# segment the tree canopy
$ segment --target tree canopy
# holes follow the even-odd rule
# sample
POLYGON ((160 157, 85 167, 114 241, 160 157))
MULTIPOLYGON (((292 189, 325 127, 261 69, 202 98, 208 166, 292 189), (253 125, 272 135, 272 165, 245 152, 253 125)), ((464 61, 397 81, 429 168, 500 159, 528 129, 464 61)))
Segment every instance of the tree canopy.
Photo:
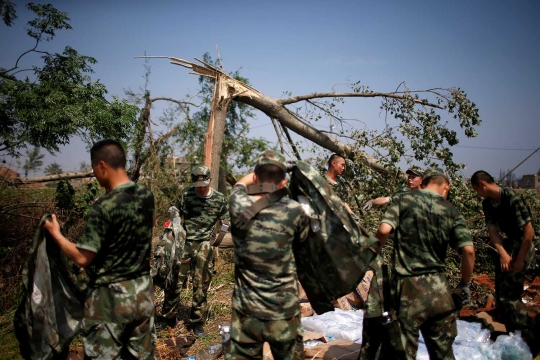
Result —
POLYGON ((54 175, 61 174, 63 171, 61 167, 58 163, 54 162, 45 167, 44 171, 46 175, 54 175))
MULTIPOLYGON (((59 145, 67 144, 72 136, 77 135, 88 143, 97 138, 112 138, 125 141, 133 131, 137 108, 114 95, 111 100, 106 98, 108 92, 104 85, 98 81, 93 81, 90 75, 93 71, 91 66, 97 62, 94 58, 80 54, 72 47, 66 46, 62 53, 53 53, 37 48, 44 42, 53 40, 58 30, 72 30, 67 13, 59 11, 51 5, 38 5, 30 3, 25 6, 36 15, 35 19, 28 21, 27 33, 35 42, 33 47, 20 55, 13 65, 0 64, 0 150, 15 156, 20 155, 20 149, 29 145, 41 147, 52 153, 59 150, 59 145), (41 63, 25 68, 21 68, 21 59, 31 53, 40 54, 41 63)), ((11 26, 17 17, 13 3, 3 0, 0 4, 0 11, 5 25, 11 26)))

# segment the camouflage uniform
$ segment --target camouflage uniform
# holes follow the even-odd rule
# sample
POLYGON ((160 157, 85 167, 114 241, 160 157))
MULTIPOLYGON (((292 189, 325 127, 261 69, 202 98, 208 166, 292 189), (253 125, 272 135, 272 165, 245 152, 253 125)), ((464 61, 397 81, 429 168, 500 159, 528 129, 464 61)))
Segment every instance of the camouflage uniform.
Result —
POLYGON ((153 285, 149 274, 150 266, 151 243, 154 212, 154 199, 152 193, 142 185, 130 182, 117 187, 97 200, 88 214, 85 233, 77 244, 78 248, 95 252, 96 256, 87 270, 90 277, 90 291, 85 303, 83 326, 83 337, 85 358, 116 358, 121 356, 125 358, 154 359, 155 332, 154 323, 153 285))
MULTIPOLYGON (((253 196, 248 195, 246 187, 242 184, 238 184, 233 187, 230 198, 230 208, 232 224, 231 231, 235 249, 235 286, 232 300, 233 312, 231 334, 231 353, 226 355, 228 359, 261 359, 263 343, 268 342, 275 359, 296 359, 303 358, 303 331, 300 320, 300 311, 297 275, 292 242, 305 240, 309 232, 309 220, 299 203, 287 197, 283 197, 262 210, 242 229, 235 226, 235 219, 254 202, 253 196)), ((268 159, 285 163, 285 158, 279 153, 268 151, 260 157, 257 164, 264 164, 268 159)))
MULTIPOLYGON (((531 214, 526 204, 520 195, 511 189, 500 187, 500 199, 498 204, 493 204, 492 199, 485 199, 482 204, 487 227, 497 227, 505 234, 507 238, 503 239, 503 246, 507 252, 512 258, 515 261, 520 249, 523 238, 522 226, 531 220, 531 214)), ((527 312, 521 298, 526 270, 534 251, 534 246, 531 246, 522 271, 518 273, 501 271, 500 258, 497 252, 494 255, 495 271, 495 279, 496 301, 499 313, 503 318, 506 325, 509 331, 513 331, 527 328, 527 312)))
MULTIPOLYGON (((224 195, 212 188, 207 196, 202 196, 198 194, 195 187, 190 187, 183 190, 176 205, 180 212, 186 232, 186 239, 183 256, 176 287, 166 292, 162 315, 171 318, 176 316, 180 302, 180 293, 191 268, 193 276, 193 293, 190 320, 190 324, 204 324, 207 316, 207 292, 213 275, 213 250, 209 240, 216 222, 221 219, 229 219, 227 200, 224 195)), ((198 176, 199 172, 209 179, 210 171, 206 166, 195 166, 192 172, 192 176, 198 176)), ((197 186, 205 186, 209 184, 210 179, 193 183, 197 186)))
POLYGON ((403 348, 401 345, 401 341, 398 323, 394 321, 389 324, 385 324, 385 319, 382 315, 383 311, 390 311, 388 304, 390 299, 384 299, 383 286, 389 286, 389 284, 383 284, 383 271, 382 267, 385 266, 381 254, 377 256, 370 266, 370 270, 373 271, 373 275, 367 299, 364 308, 364 313, 362 339, 362 347, 359 355, 359 359, 371 360, 375 359, 379 346, 382 346, 379 359, 395 359, 403 356, 403 348))
POLYGON ((344 203, 348 203, 349 199, 349 192, 346 184, 345 183, 346 180, 342 177, 338 175, 337 179, 337 182, 332 181, 325 173, 325 178, 334 191, 344 203))
POLYGON ((445 262, 446 252, 449 245, 455 249, 473 245, 470 233, 466 227, 464 218, 455 207, 441 196, 429 190, 413 190, 408 192, 395 195, 382 221, 392 226, 395 233, 394 238, 392 290, 401 333, 402 344, 405 350, 407 359, 415 359, 417 354, 419 330, 422 332, 430 357, 438 359, 454 359, 452 344, 457 333, 455 307, 451 295, 451 291, 445 275, 445 262))

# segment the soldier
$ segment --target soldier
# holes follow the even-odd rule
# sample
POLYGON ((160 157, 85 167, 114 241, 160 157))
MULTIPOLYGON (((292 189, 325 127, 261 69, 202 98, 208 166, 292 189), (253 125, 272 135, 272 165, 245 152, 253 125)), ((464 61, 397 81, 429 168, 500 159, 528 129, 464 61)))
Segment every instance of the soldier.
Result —
POLYGON ((90 291, 85 303, 84 316, 82 324, 85 358, 121 358, 154 359, 155 332, 154 325, 153 285, 150 276, 150 262, 152 229, 154 221, 154 196, 146 187, 130 181, 125 171, 126 158, 124 150, 119 143, 113 140, 103 140, 94 144, 91 150, 91 163, 94 174, 100 185, 105 188, 106 193, 96 201, 90 210, 87 217, 86 229, 82 237, 76 244, 71 242, 62 235, 56 217, 52 214, 52 221, 45 221, 45 227, 68 257, 82 267, 87 267, 90 280, 90 291))
POLYGON ((184 189, 178 199, 176 206, 180 212, 186 232, 186 239, 183 258, 175 291, 166 292, 162 315, 170 320, 171 325, 175 325, 178 307, 180 303, 180 293, 191 267, 193 275, 193 294, 189 326, 195 335, 201 337, 205 335, 203 327, 207 317, 207 292, 213 275, 212 262, 213 252, 210 240, 216 221, 229 218, 228 204, 225 196, 210 186, 211 177, 209 168, 203 165, 199 165, 192 168, 191 176, 194 186, 184 189))
POLYGON ((299 203, 287 197, 280 197, 274 201, 269 200, 266 206, 256 213, 250 221, 240 221, 255 202, 266 199, 274 189, 282 193, 286 183, 286 165, 284 155, 274 151, 266 151, 258 158, 254 172, 245 176, 233 187, 230 198, 230 207, 232 226, 231 230, 235 249, 235 285, 232 302, 231 352, 225 356, 229 359, 261 359, 263 343, 269 342, 274 359, 303 359, 303 330, 301 326, 299 298, 295 261, 293 253, 293 242, 306 240, 309 230, 309 220, 299 203), (262 185, 258 190, 251 190, 253 184, 262 185))
POLYGON ((496 184, 492 176, 484 171, 476 171, 471 178, 472 188, 484 199, 482 205, 489 236, 498 253, 495 257, 495 287, 498 312, 502 317, 508 330, 513 331, 527 328, 527 312, 521 297, 523 290, 525 271, 534 253, 532 244, 534 233, 529 209, 521 196, 511 189, 502 187, 496 184), (504 240, 498 230, 507 235, 504 240))
MULTIPOLYGON (((390 307, 390 300, 383 295, 388 292, 387 273, 383 271, 384 264, 382 256, 379 254, 370 266, 374 274, 372 280, 368 298, 364 307, 364 312, 362 346, 359 359, 370 360, 375 359, 379 346, 382 346, 381 350, 380 359, 393 359, 399 357, 399 353, 402 349, 401 342, 399 338, 399 332, 395 323, 387 323, 387 318, 383 316, 383 312, 388 312, 390 307)), ((410 190, 415 190, 421 188, 423 172, 421 168, 414 166, 407 170, 408 180, 407 184, 410 190)), ((391 197, 381 197, 369 201, 364 205, 363 210, 368 211, 371 209, 372 205, 379 206, 390 204, 392 199, 391 197)))
MULTIPOLYGON (((423 171, 419 166, 414 166, 406 171, 407 177, 408 175, 407 185, 410 190, 420 189, 422 184, 423 176, 423 171)), ((392 200, 392 197, 380 197, 375 199, 370 200, 364 204, 363 209, 364 211, 368 211, 374 206, 381 206, 390 204, 392 200)))
POLYGON ((450 188, 449 179, 441 169, 435 169, 424 172, 423 189, 409 191, 395 195, 384 216, 376 235, 383 247, 391 233, 395 232, 392 265, 392 289, 396 306, 396 313, 400 328, 402 344, 405 350, 404 358, 415 359, 418 347, 419 330, 422 332, 430 358, 435 359, 454 359, 452 344, 457 333, 455 306, 445 273, 445 259, 448 246, 460 250, 462 257, 461 271, 462 277, 458 288, 466 297, 470 297, 470 284, 475 258, 475 254, 471 235, 465 224, 464 218, 452 204, 445 199, 450 188))
POLYGON ((336 154, 332 154, 328 160, 328 169, 325 175, 328 182, 333 189, 335 193, 339 196, 344 203, 347 204, 349 195, 347 187, 345 183, 345 179, 341 176, 344 172, 346 167, 345 160, 341 155, 336 154))

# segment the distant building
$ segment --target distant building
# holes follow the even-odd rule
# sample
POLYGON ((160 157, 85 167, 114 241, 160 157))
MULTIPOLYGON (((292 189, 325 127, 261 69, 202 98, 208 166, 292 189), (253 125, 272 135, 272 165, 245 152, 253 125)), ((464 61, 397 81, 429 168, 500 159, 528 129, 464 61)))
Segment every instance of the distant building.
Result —
POLYGON ((540 175, 538 174, 533 174, 531 175, 523 175, 521 180, 518 181, 519 187, 523 189, 540 189, 540 175))
POLYGON ((20 174, 17 172, 7 167, 0 167, 0 180, 13 180, 19 178, 20 178, 20 174))
POLYGON ((185 157, 182 156, 178 157, 168 157, 165 162, 168 169, 172 169, 176 172, 182 173, 190 169, 192 164, 185 158, 185 157))

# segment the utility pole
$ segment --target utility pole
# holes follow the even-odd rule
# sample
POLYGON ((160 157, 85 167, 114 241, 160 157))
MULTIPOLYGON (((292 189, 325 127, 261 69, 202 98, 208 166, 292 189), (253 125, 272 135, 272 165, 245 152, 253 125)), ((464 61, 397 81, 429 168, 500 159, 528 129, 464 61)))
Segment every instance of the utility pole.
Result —
POLYGON ((521 165, 527 160, 531 157, 538 151, 540 150, 540 147, 538 147, 528 156, 517 165, 505 175, 499 179, 499 183, 505 178, 508 176, 521 165))

